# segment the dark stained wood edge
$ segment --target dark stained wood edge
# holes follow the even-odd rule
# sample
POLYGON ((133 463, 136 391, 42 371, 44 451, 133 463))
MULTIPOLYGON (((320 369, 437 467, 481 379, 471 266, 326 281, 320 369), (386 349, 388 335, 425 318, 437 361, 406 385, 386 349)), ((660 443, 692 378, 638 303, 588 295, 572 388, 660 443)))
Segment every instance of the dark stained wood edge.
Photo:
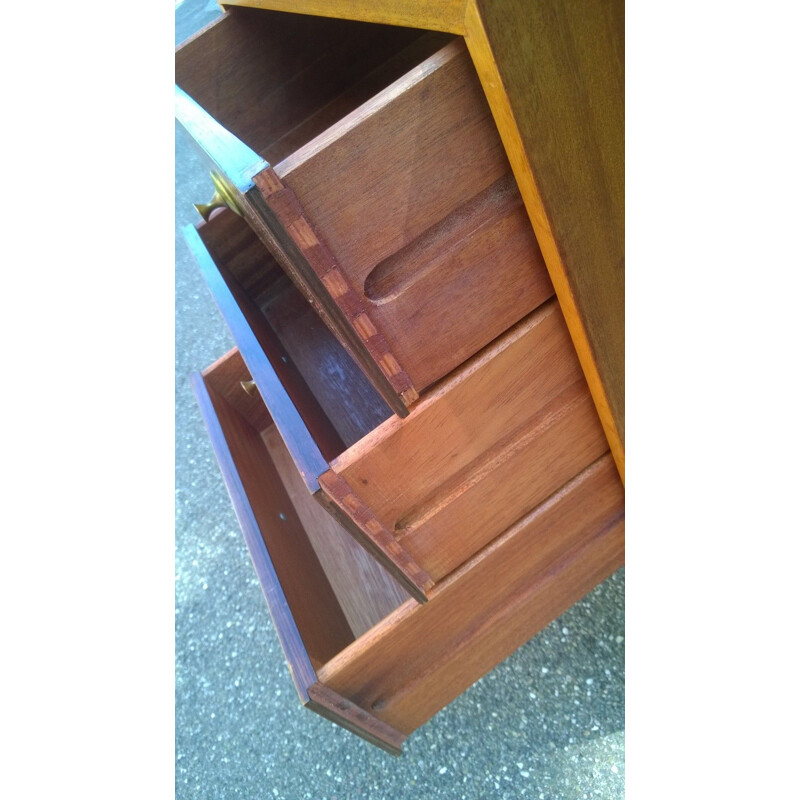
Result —
POLYGON ((263 250, 264 259, 269 259, 270 255, 245 222, 229 209, 219 209, 209 222, 198 225, 196 229, 218 271, 231 293, 236 304, 259 343, 270 364, 325 460, 329 462, 346 449, 345 444, 294 362, 288 355, 280 339, 258 305, 244 289, 228 267, 228 255, 226 251, 218 249, 220 244, 224 247, 229 242, 235 226, 245 230, 252 236, 252 241, 263 250))
POLYGON ((435 585, 430 576, 397 541, 341 476, 330 470, 319 477, 320 491, 315 494, 316 498, 343 527, 395 577, 412 597, 420 603, 427 603, 427 594, 435 585))
POLYGON ((269 165, 265 160, 220 124, 182 89, 175 85, 175 114, 176 118, 203 155, 212 165, 223 172, 238 192, 243 193, 253 186, 252 177, 269 165))
POLYGON ((190 379, 217 460, 249 553, 255 569, 296 689, 302 702, 307 703, 309 699, 308 690, 317 680, 316 674, 304 645, 266 546, 217 416, 209 392, 202 375, 194 372, 190 379))
POLYGON ((323 684, 318 682, 308 687, 309 700, 304 706, 395 756, 402 755, 402 745, 407 737, 399 731, 385 723, 323 684))
POLYGON ((328 464, 260 344, 241 309, 194 226, 190 225, 182 229, 187 243, 198 264, 212 294, 275 424, 278 429, 310 492, 315 492, 319 488, 318 477, 328 469, 328 464))
MULTIPOLYGON (((408 408, 419 396, 409 377, 389 348, 388 343, 369 317, 366 306, 354 290, 332 254, 318 235, 294 192, 284 185, 270 166, 255 175, 253 179, 271 219, 275 223, 274 233, 284 246, 284 250, 294 255, 292 272, 299 271, 307 284, 314 286, 316 296, 325 307, 330 318, 342 320, 344 328, 355 341, 361 356, 358 360, 363 366, 364 356, 375 366, 368 375, 372 378, 376 368, 390 386, 396 401, 389 406, 394 409, 398 405, 396 395, 400 396, 403 405, 408 408)), ((340 337, 342 330, 334 330, 340 337)))

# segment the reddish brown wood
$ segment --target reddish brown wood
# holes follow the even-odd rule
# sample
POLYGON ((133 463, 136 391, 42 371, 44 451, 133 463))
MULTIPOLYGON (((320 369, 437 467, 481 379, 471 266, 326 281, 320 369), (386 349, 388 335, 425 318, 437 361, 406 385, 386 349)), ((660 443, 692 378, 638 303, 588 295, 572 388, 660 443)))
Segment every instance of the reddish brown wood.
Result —
MULTIPOLYGON (((328 253, 322 267, 335 262, 336 269, 327 291, 343 308, 352 327, 362 318, 361 337, 382 336, 380 349, 386 348, 419 393, 455 368, 552 295, 551 283, 481 88, 462 42, 453 42, 273 168, 283 185, 292 191, 286 202, 286 222, 302 214, 304 235, 309 229, 328 253)), ((261 191, 272 191, 269 179, 261 191)))
POLYGON ((258 393, 250 394, 243 391, 242 382, 249 380, 251 376, 247 372, 242 370, 242 359, 240 353, 234 349, 227 353, 208 367, 201 373, 205 379, 214 374, 212 378, 214 389, 219 396, 232 405, 254 430, 261 430, 273 424, 272 420, 263 401, 258 393))
POLYGON ((419 44, 421 31, 387 26, 236 8, 231 10, 182 44, 175 52, 175 82, 230 131, 271 163, 276 163, 397 78, 448 38, 438 33, 419 44), (416 46, 404 60, 401 54, 407 48, 416 46))
POLYGON ((261 306, 264 315, 281 342, 289 358, 301 374, 340 437, 345 447, 349 447, 391 416, 392 412, 363 373, 291 281, 284 276, 283 284, 265 297, 261 306))
POLYGON ((402 745, 407 737, 394 728, 345 698, 333 690, 318 682, 308 688, 309 701, 305 705, 313 711, 358 735, 367 741, 394 755, 400 755, 402 745))
POLYGON ((393 572, 396 578, 417 601, 423 604, 426 600, 426 593, 433 587, 433 582, 427 572, 419 566, 378 520, 370 509, 353 490, 350 486, 331 470, 319 477, 321 491, 317 496, 319 500, 360 543, 382 563, 393 572))
POLYGON ((408 406, 418 397, 407 374, 402 368, 370 318, 365 304, 353 288, 328 248, 320 241, 304 213, 294 193, 283 185, 273 169, 269 168, 254 176, 254 181, 277 222, 291 239, 300 255, 300 259, 295 259, 295 268, 301 272, 307 282, 310 270, 320 279, 327 295, 319 298, 321 303, 332 301, 343 313, 369 354, 396 392, 408 406))
POLYGON ((432 590, 428 604, 417 605, 409 601, 319 670, 318 680, 405 734, 409 734, 620 566, 624 558, 624 500, 622 487, 611 456, 607 454, 516 524, 464 566, 432 590))
MULTIPOLYGON (((245 491, 260 529, 295 621, 312 664, 317 668, 352 641, 354 637, 283 485, 259 433, 251 428, 232 406, 217 394, 213 387, 214 377, 212 372, 205 379, 213 405, 245 491)), ((242 374, 245 379, 248 373, 242 363, 242 374)))
MULTIPOLYGON (((335 491, 340 498, 350 491, 369 512, 386 548, 396 544, 437 582, 607 450, 607 444, 558 307, 552 300, 528 317, 424 396, 405 419, 391 418, 331 462, 331 470, 342 482, 335 491)), ((333 480, 327 472, 320 484, 327 491, 333 480)))
POLYGON ((356 637, 368 630, 408 599, 408 595, 376 560, 346 531, 334 519, 309 493, 276 429, 271 427, 262 431, 262 438, 284 486, 322 566, 351 629, 356 637))
MULTIPOLYGON (((237 278, 233 270, 244 274, 251 284, 260 281, 261 294, 273 291, 283 274, 274 260, 243 220, 228 209, 224 209, 207 223, 198 226, 198 232, 245 321, 281 382, 311 436, 324 457, 329 460, 346 449, 341 438, 292 360, 288 359, 284 348, 259 307, 237 278)), ((226 317, 238 344, 237 331, 232 319, 226 317)), ((223 299, 217 296, 218 304, 223 299)), ((272 398, 273 405, 278 398, 272 398)))

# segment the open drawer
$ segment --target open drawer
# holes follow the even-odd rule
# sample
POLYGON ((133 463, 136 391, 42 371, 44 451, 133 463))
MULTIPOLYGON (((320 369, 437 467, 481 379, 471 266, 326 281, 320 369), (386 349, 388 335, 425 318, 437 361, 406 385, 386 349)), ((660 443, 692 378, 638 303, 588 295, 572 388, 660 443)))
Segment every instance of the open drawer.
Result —
POLYGON ((311 500, 262 400, 241 388, 251 377, 239 352, 235 350, 192 379, 197 399, 302 704, 395 754, 407 736, 623 563, 623 491, 610 454, 605 454, 505 531, 476 556, 431 590, 429 603, 418 605, 311 500))
POLYGON ((247 225, 228 209, 219 209, 208 222, 186 229, 186 236, 243 357, 266 407, 309 491, 418 601, 424 601, 435 583, 457 569, 510 526, 609 449, 556 301, 545 303, 424 394, 404 419, 394 415, 247 225))
POLYGON ((234 7, 218 20, 176 51, 176 116, 210 160, 219 198, 244 217, 396 414, 403 416, 422 391, 444 377, 552 296, 552 286, 481 87, 463 42, 448 35, 362 23, 234 7))

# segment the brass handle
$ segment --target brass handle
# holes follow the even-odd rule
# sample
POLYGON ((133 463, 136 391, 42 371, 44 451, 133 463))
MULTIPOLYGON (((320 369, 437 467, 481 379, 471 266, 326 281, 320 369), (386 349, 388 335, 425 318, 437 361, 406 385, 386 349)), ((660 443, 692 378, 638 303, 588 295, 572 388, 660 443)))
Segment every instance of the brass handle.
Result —
POLYGON ((216 190, 210 202, 206 204, 194 204, 194 207, 205 221, 209 220, 212 211, 217 208, 227 207, 225 200, 216 190))
POLYGON ((241 381, 240 385, 249 396, 256 396, 257 390, 255 382, 251 380, 247 381, 241 381))
POLYGON ((242 211, 235 187, 222 175, 216 172, 210 173, 215 190, 214 194, 210 202, 205 204, 195 204, 194 206, 204 220, 208 221, 213 210, 217 208, 226 207, 238 215, 242 217, 242 211))

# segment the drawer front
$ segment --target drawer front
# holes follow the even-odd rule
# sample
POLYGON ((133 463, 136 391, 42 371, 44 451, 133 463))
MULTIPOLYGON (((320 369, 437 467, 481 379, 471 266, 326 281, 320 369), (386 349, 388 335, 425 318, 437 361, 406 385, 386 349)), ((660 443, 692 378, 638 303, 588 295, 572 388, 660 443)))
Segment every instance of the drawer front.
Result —
MULTIPOLYGON (((189 229, 188 238, 267 407, 311 494, 422 603, 434 585, 476 554, 503 531, 608 450, 607 444, 557 304, 551 299, 425 395, 404 419, 366 403, 357 409, 360 435, 345 440, 346 426, 331 423, 336 411, 329 394, 331 376, 348 373, 345 360, 327 375, 320 375, 321 365, 329 363, 336 342, 324 326, 315 333, 278 283, 269 288, 262 276, 271 269, 262 262, 260 284, 252 284, 249 258, 257 250, 270 259, 243 221, 225 210, 199 230, 189 229), (291 336, 308 337, 302 347, 288 340, 284 328, 292 319, 297 324, 291 336), (217 264, 204 244, 210 243, 221 263, 217 264), (235 245, 243 231, 245 244, 235 245), (311 337, 324 334, 331 342, 311 337)), ((350 378, 338 386, 342 414, 351 409, 358 394, 350 378)), ((365 381, 363 398, 371 387, 365 381)))
POLYGON ((401 417, 427 387, 442 378, 553 295, 552 286, 478 80, 462 42, 456 40, 437 50, 450 37, 328 20, 300 20, 235 9, 178 51, 176 62, 176 114, 209 158, 222 196, 251 226, 395 412, 401 417), (298 94, 311 74, 320 82, 309 99, 298 94), (336 22, 336 32, 324 38, 325 25, 336 22), (194 71, 205 52, 209 62, 194 71), (349 57, 342 42, 351 42, 349 57), (304 39, 301 26, 310 26, 304 39))

